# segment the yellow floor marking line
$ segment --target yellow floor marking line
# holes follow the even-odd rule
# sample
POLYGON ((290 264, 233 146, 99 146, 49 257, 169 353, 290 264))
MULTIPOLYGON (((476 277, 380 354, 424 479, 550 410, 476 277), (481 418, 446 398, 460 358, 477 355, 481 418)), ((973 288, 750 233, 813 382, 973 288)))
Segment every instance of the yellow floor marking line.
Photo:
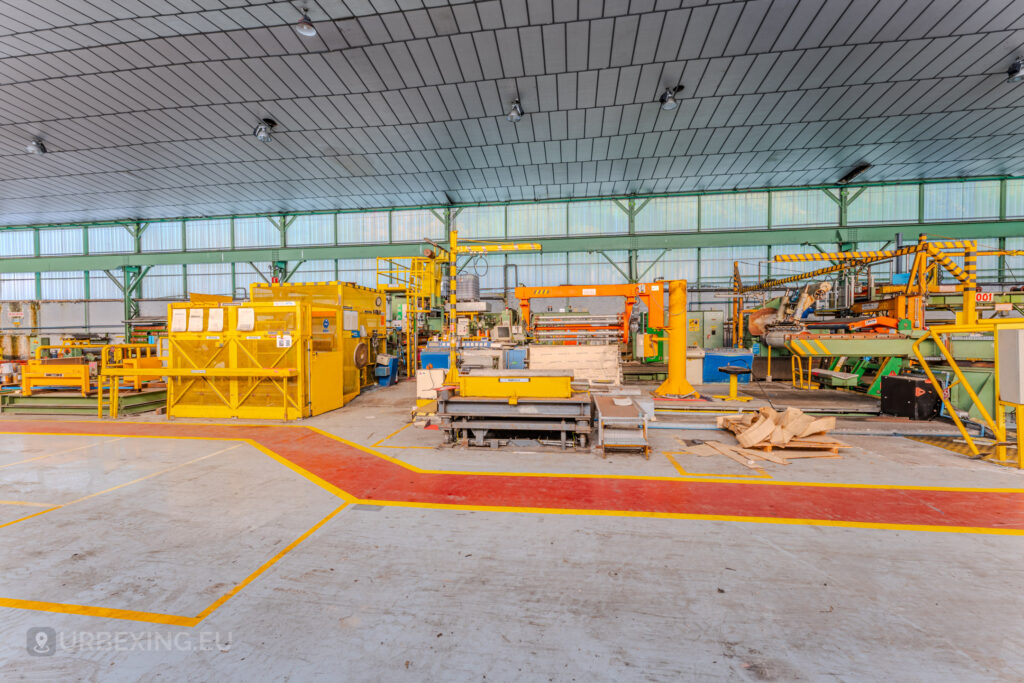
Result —
POLYGON ((0 525, 0 529, 41 515, 51 511, 67 507, 125 487, 181 468, 212 457, 238 447, 242 444, 237 444, 212 453, 154 472, 144 476, 79 498, 62 504, 58 504, 35 513, 11 521, 0 525))
POLYGON ((1 469, 24 463, 30 462, 65 454, 98 446, 120 440, 127 437, 118 437, 102 441, 97 443, 80 446, 39 456, 36 456, 18 461, 1 465, 0 468, 1 469))
POLYGON ((0 500, 0 505, 24 506, 31 507, 38 507, 51 508, 55 507, 55 504, 49 503, 42 503, 25 501, 0 500))
POLYGON ((390 434, 389 434, 371 445, 371 447, 375 447, 381 444, 399 433, 413 424, 414 423, 410 422, 404 425, 390 434))
POLYGON ((673 465, 683 478, 713 478, 717 479, 739 477, 750 477, 771 478, 770 474, 760 467, 754 469, 758 474, 727 474, 705 473, 691 473, 682 468, 673 456, 673 454, 683 452, 664 452, 665 456, 673 465))
POLYGON ((196 618, 176 615, 109 608, 95 606, 4 598, 0 598, 0 607, 39 611, 135 621, 180 626, 194 626, 197 622, 196 618))
POLYGON ((233 597, 300 544, 348 506, 348 501, 336 508, 271 558, 255 571, 225 594, 212 603, 195 617, 197 623, 203 620, 233 597))
POLYGON ((194 627, 210 615, 299 545, 349 505, 347 502, 340 505, 267 561, 251 574, 215 601, 194 617, 151 612, 119 609, 85 605, 5 598, 0 598, 0 607, 100 617, 188 627, 194 627))
POLYGON ((541 508, 443 504, 368 499, 361 499, 358 503, 388 507, 497 512, 601 516, 738 522, 811 526, 900 530, 1018 536, 1024 536, 1024 529, 1004 529, 984 527, 967 527, 860 522, 816 519, 697 514, 683 513, 665 513, 649 511, 599 510, 587 509, 541 508))

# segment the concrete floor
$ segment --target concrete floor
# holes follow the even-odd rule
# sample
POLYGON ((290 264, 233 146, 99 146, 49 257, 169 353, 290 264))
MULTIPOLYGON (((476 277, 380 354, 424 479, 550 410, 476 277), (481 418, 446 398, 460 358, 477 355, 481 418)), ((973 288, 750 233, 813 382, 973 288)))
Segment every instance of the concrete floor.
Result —
MULTIPOLYGON (((210 679, 475 680, 1019 680, 1024 678, 1024 656, 1017 645, 1024 636, 1024 536, 600 515, 546 514, 349 504, 248 443, 218 440, 7 434, 0 441, 0 666, 5 679, 210 679), (38 628, 54 628, 55 654, 29 655, 26 639, 38 628)), ((676 438, 722 438, 706 415, 658 418, 683 429, 651 430, 655 450, 650 459, 523 447, 499 451, 441 447, 441 433, 407 426, 411 386, 369 392, 344 409, 303 422, 424 469, 489 472, 540 472, 633 475, 712 481, 750 477, 751 471, 727 459, 683 456, 676 438)), ((780 481, 1024 489, 1024 474, 900 437, 864 435, 902 429, 949 433, 949 426, 851 421, 840 424, 853 448, 839 460, 805 460, 766 467, 764 478, 780 481)))

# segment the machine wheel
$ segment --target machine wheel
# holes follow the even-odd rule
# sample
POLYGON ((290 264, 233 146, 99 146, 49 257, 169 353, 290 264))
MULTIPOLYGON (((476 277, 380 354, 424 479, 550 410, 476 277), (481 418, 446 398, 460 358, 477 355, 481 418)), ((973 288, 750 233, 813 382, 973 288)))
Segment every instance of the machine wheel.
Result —
POLYGON ((360 342, 355 348, 353 356, 353 361, 356 367, 360 369, 365 368, 368 363, 369 354, 367 345, 363 342, 360 342))

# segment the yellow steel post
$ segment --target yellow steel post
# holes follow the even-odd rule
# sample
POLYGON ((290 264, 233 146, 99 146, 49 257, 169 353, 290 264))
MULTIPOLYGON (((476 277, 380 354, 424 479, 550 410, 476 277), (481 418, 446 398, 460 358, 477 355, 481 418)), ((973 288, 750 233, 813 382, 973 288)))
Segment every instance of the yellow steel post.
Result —
POLYGON ((103 407, 104 385, 104 378, 101 373, 97 378, 97 417, 101 420, 103 417, 103 407))
POLYGON ((457 262, 458 235, 456 230, 450 230, 449 235, 449 316, 448 324, 449 344, 449 368, 445 380, 449 385, 458 381, 458 374, 456 369, 457 353, 457 324, 456 307, 457 301, 456 296, 457 276, 456 272, 457 262))
POLYGON ((921 343, 930 337, 934 339, 937 345, 941 347, 941 343, 934 331, 930 331, 912 344, 913 351, 918 360, 932 384, 936 389, 943 404, 971 451, 972 455, 977 456, 980 452, 965 427, 945 393, 941 390, 941 386, 925 359, 919 348, 921 343))
POLYGON ((687 338, 686 331, 686 280, 676 280, 669 283, 669 323, 667 327, 669 351, 667 378, 654 393, 659 396, 690 396, 696 394, 696 389, 687 381, 686 374, 687 338))

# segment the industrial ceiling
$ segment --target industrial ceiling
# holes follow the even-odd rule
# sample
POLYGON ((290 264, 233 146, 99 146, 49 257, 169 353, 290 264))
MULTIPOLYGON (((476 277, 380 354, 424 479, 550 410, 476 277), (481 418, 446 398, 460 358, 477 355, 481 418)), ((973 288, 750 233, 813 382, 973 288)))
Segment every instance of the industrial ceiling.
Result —
POLYGON ((595 196, 599 195, 832 183, 861 163, 872 165, 858 180, 1015 174, 1024 172, 1023 83, 1007 83, 1007 71, 1024 44, 1024 3, 1016 0, 754 0, 739 3, 678 0, 500 0, 444 3, 440 0, 313 0, 293 3, 228 0, 0 0, 0 225, 595 196), (674 110, 662 109, 658 96, 681 83, 674 110), (267 143, 252 132, 264 117, 277 122, 267 143), (295 28, 305 8, 317 34, 303 37, 295 28), (505 118, 517 97, 524 113, 516 124, 505 118), (25 148, 38 136, 47 153, 33 154, 25 148))

